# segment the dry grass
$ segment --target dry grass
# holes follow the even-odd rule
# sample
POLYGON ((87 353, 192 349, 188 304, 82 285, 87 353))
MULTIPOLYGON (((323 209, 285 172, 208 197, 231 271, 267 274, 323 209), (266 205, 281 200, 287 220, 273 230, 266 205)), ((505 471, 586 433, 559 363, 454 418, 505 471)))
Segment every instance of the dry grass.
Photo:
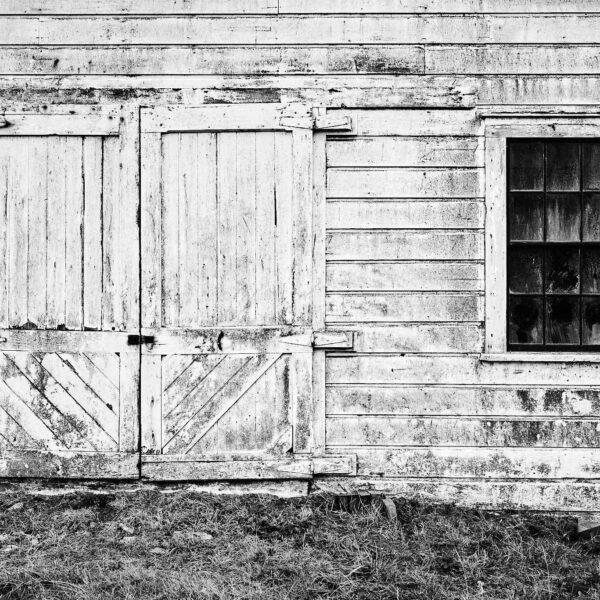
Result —
POLYGON ((422 505, 414 502, 397 501, 399 523, 391 523, 374 507, 365 507, 353 513, 337 509, 333 498, 324 497, 284 500, 262 496, 228 497, 180 493, 168 495, 152 491, 131 494, 117 493, 105 496, 86 494, 47 498, 6 495, 0 498, 0 599, 145 599, 308 599, 318 598, 379 599, 539 599, 600 598, 600 538, 577 542, 574 536, 575 519, 507 514, 487 514, 472 510, 422 505))

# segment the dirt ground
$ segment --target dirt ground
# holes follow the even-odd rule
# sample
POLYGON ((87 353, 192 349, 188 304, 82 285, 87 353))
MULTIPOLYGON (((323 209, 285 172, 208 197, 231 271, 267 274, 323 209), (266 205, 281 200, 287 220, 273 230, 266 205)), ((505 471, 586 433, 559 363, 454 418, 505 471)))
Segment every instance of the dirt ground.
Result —
POLYGON ((28 599, 147 599, 342 599, 540 599, 600 598, 600 538, 577 539, 574 518, 504 513, 489 513, 446 506, 435 506, 399 499, 395 500, 398 519, 390 522, 377 502, 342 502, 331 495, 286 499, 263 495, 235 497, 180 491, 166 494, 156 490, 97 494, 86 492, 40 496, 20 493, 18 488, 0 495, 0 596, 1 600, 28 599))

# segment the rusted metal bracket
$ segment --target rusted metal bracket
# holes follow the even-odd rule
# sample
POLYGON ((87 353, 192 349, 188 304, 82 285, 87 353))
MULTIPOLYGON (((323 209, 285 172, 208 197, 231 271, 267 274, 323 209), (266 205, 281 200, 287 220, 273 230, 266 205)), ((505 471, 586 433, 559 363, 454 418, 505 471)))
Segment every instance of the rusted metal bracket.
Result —
POLYGON ((134 345, 143 345, 150 344, 152 345, 156 343, 155 336, 151 335, 144 335, 132 334, 127 336, 127 344, 131 346, 134 345))
POLYGON ((313 348, 325 350, 329 349, 334 350, 352 350, 354 347, 354 332, 350 331, 317 331, 313 333, 313 340, 312 344, 313 348))

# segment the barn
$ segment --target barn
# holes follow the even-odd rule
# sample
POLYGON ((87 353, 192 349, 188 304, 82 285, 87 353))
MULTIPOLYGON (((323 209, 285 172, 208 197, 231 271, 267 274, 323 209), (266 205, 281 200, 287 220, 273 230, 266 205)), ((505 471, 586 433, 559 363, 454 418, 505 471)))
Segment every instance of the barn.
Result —
POLYGON ((600 495, 600 3, 589 0, 0 0, 0 477, 166 481, 309 481, 315 489, 412 495, 476 506, 583 512, 597 510, 600 495))

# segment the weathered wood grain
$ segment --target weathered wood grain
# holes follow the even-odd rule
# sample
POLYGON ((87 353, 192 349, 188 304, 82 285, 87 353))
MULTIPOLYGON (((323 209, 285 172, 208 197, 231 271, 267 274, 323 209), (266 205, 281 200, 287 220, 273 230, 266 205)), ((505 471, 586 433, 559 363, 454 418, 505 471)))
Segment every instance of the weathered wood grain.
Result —
POLYGON ((380 476, 385 477, 449 478, 455 477, 476 478, 480 480, 499 479, 560 479, 565 478, 588 479, 597 479, 600 471, 599 454, 596 449, 582 449, 510 448, 404 448, 400 451, 392 449, 373 450, 361 448, 347 449, 358 455, 358 477, 380 476))
POLYGON ((397 200, 393 201, 385 200, 367 200, 359 199, 350 201, 329 201, 327 205, 327 227, 331 229, 434 229, 438 227, 444 229, 458 229, 465 230, 482 228, 484 223, 484 204, 478 201, 464 200, 431 202, 427 201, 397 200))
POLYGON ((365 230, 363 231, 329 231, 327 237, 327 257, 331 260, 469 260, 483 260, 483 235, 480 231, 439 230, 365 230))
POLYGON ((360 446, 383 446, 387 445, 418 446, 514 447, 597 447, 600 442, 600 420, 546 420, 537 418, 528 420, 489 417, 485 420, 472 417, 446 418, 435 418, 375 416, 362 415, 358 417, 328 417, 327 422, 327 432, 326 445, 330 447, 355 445, 360 446))
POLYGON ((483 144, 479 138, 448 137, 364 137, 342 140, 329 140, 327 144, 327 167, 413 167, 417 166, 430 167, 483 167, 483 144))
POLYGON ((448 384, 454 385, 483 384, 492 386, 500 384, 507 384, 518 386, 542 386, 588 387, 592 387, 600 371, 600 363, 588 364, 564 363, 482 363, 474 356, 373 356, 366 355, 349 357, 330 357, 327 362, 327 383, 346 384, 448 384))
POLYGON ((577 511, 586 512, 596 510, 600 499, 600 486, 596 483, 581 483, 574 481, 535 482, 505 481, 498 482, 475 480, 452 481, 435 479, 426 480, 382 478, 354 478, 350 479, 346 478, 329 478, 316 481, 313 487, 315 491, 334 493, 365 492, 384 494, 406 498, 417 498, 429 502, 450 503, 465 506, 489 509, 527 509, 531 510, 569 512, 577 511))
POLYGON ((40 45, 61 44, 84 45, 111 44, 222 44, 225 39, 228 44, 250 45, 265 44, 410 44, 433 43, 445 44, 484 43, 516 43, 541 44, 550 42, 593 44, 600 40, 600 17, 592 14, 534 15, 499 15, 489 14, 467 15, 349 15, 334 16, 280 15, 276 19, 266 16, 189 16, 129 17, 85 16, 74 18, 60 16, 0 17, 0 38, 5 45, 40 45))
POLYGON ((329 293, 327 297, 326 312, 327 322, 331 324, 335 323, 408 322, 480 322, 483 318, 483 298, 476 294, 423 293, 417 294, 395 293, 379 293, 371 294, 329 293))
POLYGON ((34 49, 18 46, 0 48, 0 74, 7 75, 197 75, 203 74, 230 75, 324 74, 379 74, 424 74, 424 49, 419 46, 355 46, 231 47, 199 46, 98 46, 94 47, 46 46, 34 49))
POLYGON ((412 262, 328 262, 327 267, 327 288, 328 292, 351 291, 454 291, 483 290, 483 264, 471 262, 416 261, 412 262))
POLYGON ((406 415, 445 415, 554 417, 594 417, 600 413, 600 393, 594 389, 560 388, 510 388, 494 386, 476 387, 472 385, 434 385, 425 387, 405 386, 384 387, 374 385, 328 386, 326 399, 327 413, 333 415, 339 414, 350 415, 357 414, 406 415))

